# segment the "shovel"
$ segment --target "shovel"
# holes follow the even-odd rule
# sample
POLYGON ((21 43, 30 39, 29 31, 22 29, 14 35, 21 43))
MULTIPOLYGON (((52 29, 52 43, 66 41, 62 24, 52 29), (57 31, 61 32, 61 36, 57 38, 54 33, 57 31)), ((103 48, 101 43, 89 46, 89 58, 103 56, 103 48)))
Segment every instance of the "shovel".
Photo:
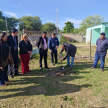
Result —
MULTIPOLYGON (((61 70, 64 70, 64 67, 62 65, 62 61, 61 63, 61 70)), ((60 60, 62 57, 61 56, 61 52, 60 55, 60 60)))

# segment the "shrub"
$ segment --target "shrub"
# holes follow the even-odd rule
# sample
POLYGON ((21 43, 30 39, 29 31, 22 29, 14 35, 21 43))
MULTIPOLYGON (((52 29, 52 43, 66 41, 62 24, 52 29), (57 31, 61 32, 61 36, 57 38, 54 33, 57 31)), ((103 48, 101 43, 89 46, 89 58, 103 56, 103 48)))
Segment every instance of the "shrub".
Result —
POLYGON ((62 36, 60 42, 61 46, 63 43, 68 43, 68 39, 66 38, 64 37, 66 36, 62 36))

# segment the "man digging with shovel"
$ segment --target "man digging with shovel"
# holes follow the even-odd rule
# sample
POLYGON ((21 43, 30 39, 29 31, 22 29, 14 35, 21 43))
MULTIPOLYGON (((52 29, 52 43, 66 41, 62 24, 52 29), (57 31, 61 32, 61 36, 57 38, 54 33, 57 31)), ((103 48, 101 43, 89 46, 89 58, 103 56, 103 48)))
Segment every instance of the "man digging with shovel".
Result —
POLYGON ((74 59, 76 52, 77 49, 76 46, 73 45, 69 43, 65 43, 61 46, 61 50, 60 55, 65 49, 66 54, 64 58, 61 58, 61 64, 63 61, 64 60, 67 58, 67 66, 70 66, 70 70, 72 70, 73 69, 74 59), (71 65, 70 62, 70 56, 71 58, 71 65))

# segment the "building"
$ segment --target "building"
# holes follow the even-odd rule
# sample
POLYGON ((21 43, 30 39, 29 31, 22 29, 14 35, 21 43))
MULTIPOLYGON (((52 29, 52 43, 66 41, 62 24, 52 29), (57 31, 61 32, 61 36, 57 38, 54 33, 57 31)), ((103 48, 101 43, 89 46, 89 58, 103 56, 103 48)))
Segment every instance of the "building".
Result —
POLYGON ((96 44, 96 40, 100 37, 100 33, 103 32, 105 32, 107 39, 108 37, 108 22, 107 22, 94 26, 90 27, 86 29, 86 43, 89 43, 90 41, 90 32, 92 29, 92 33, 91 44, 96 44))

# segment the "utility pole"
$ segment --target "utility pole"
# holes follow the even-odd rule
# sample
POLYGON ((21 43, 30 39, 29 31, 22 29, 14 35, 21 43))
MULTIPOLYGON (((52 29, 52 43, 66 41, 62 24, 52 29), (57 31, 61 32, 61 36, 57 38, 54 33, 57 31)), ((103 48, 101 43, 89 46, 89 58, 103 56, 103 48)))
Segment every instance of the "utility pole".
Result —
POLYGON ((24 21, 23 23, 23 36, 24 34, 24 21))
POLYGON ((56 13, 57 21, 57 34, 58 32, 58 8, 56 13))
POLYGON ((7 15, 5 18, 6 26, 6 30, 8 34, 8 30, 7 21, 7 15))
POLYGON ((60 27, 60 17, 59 19, 59 29, 60 27))

